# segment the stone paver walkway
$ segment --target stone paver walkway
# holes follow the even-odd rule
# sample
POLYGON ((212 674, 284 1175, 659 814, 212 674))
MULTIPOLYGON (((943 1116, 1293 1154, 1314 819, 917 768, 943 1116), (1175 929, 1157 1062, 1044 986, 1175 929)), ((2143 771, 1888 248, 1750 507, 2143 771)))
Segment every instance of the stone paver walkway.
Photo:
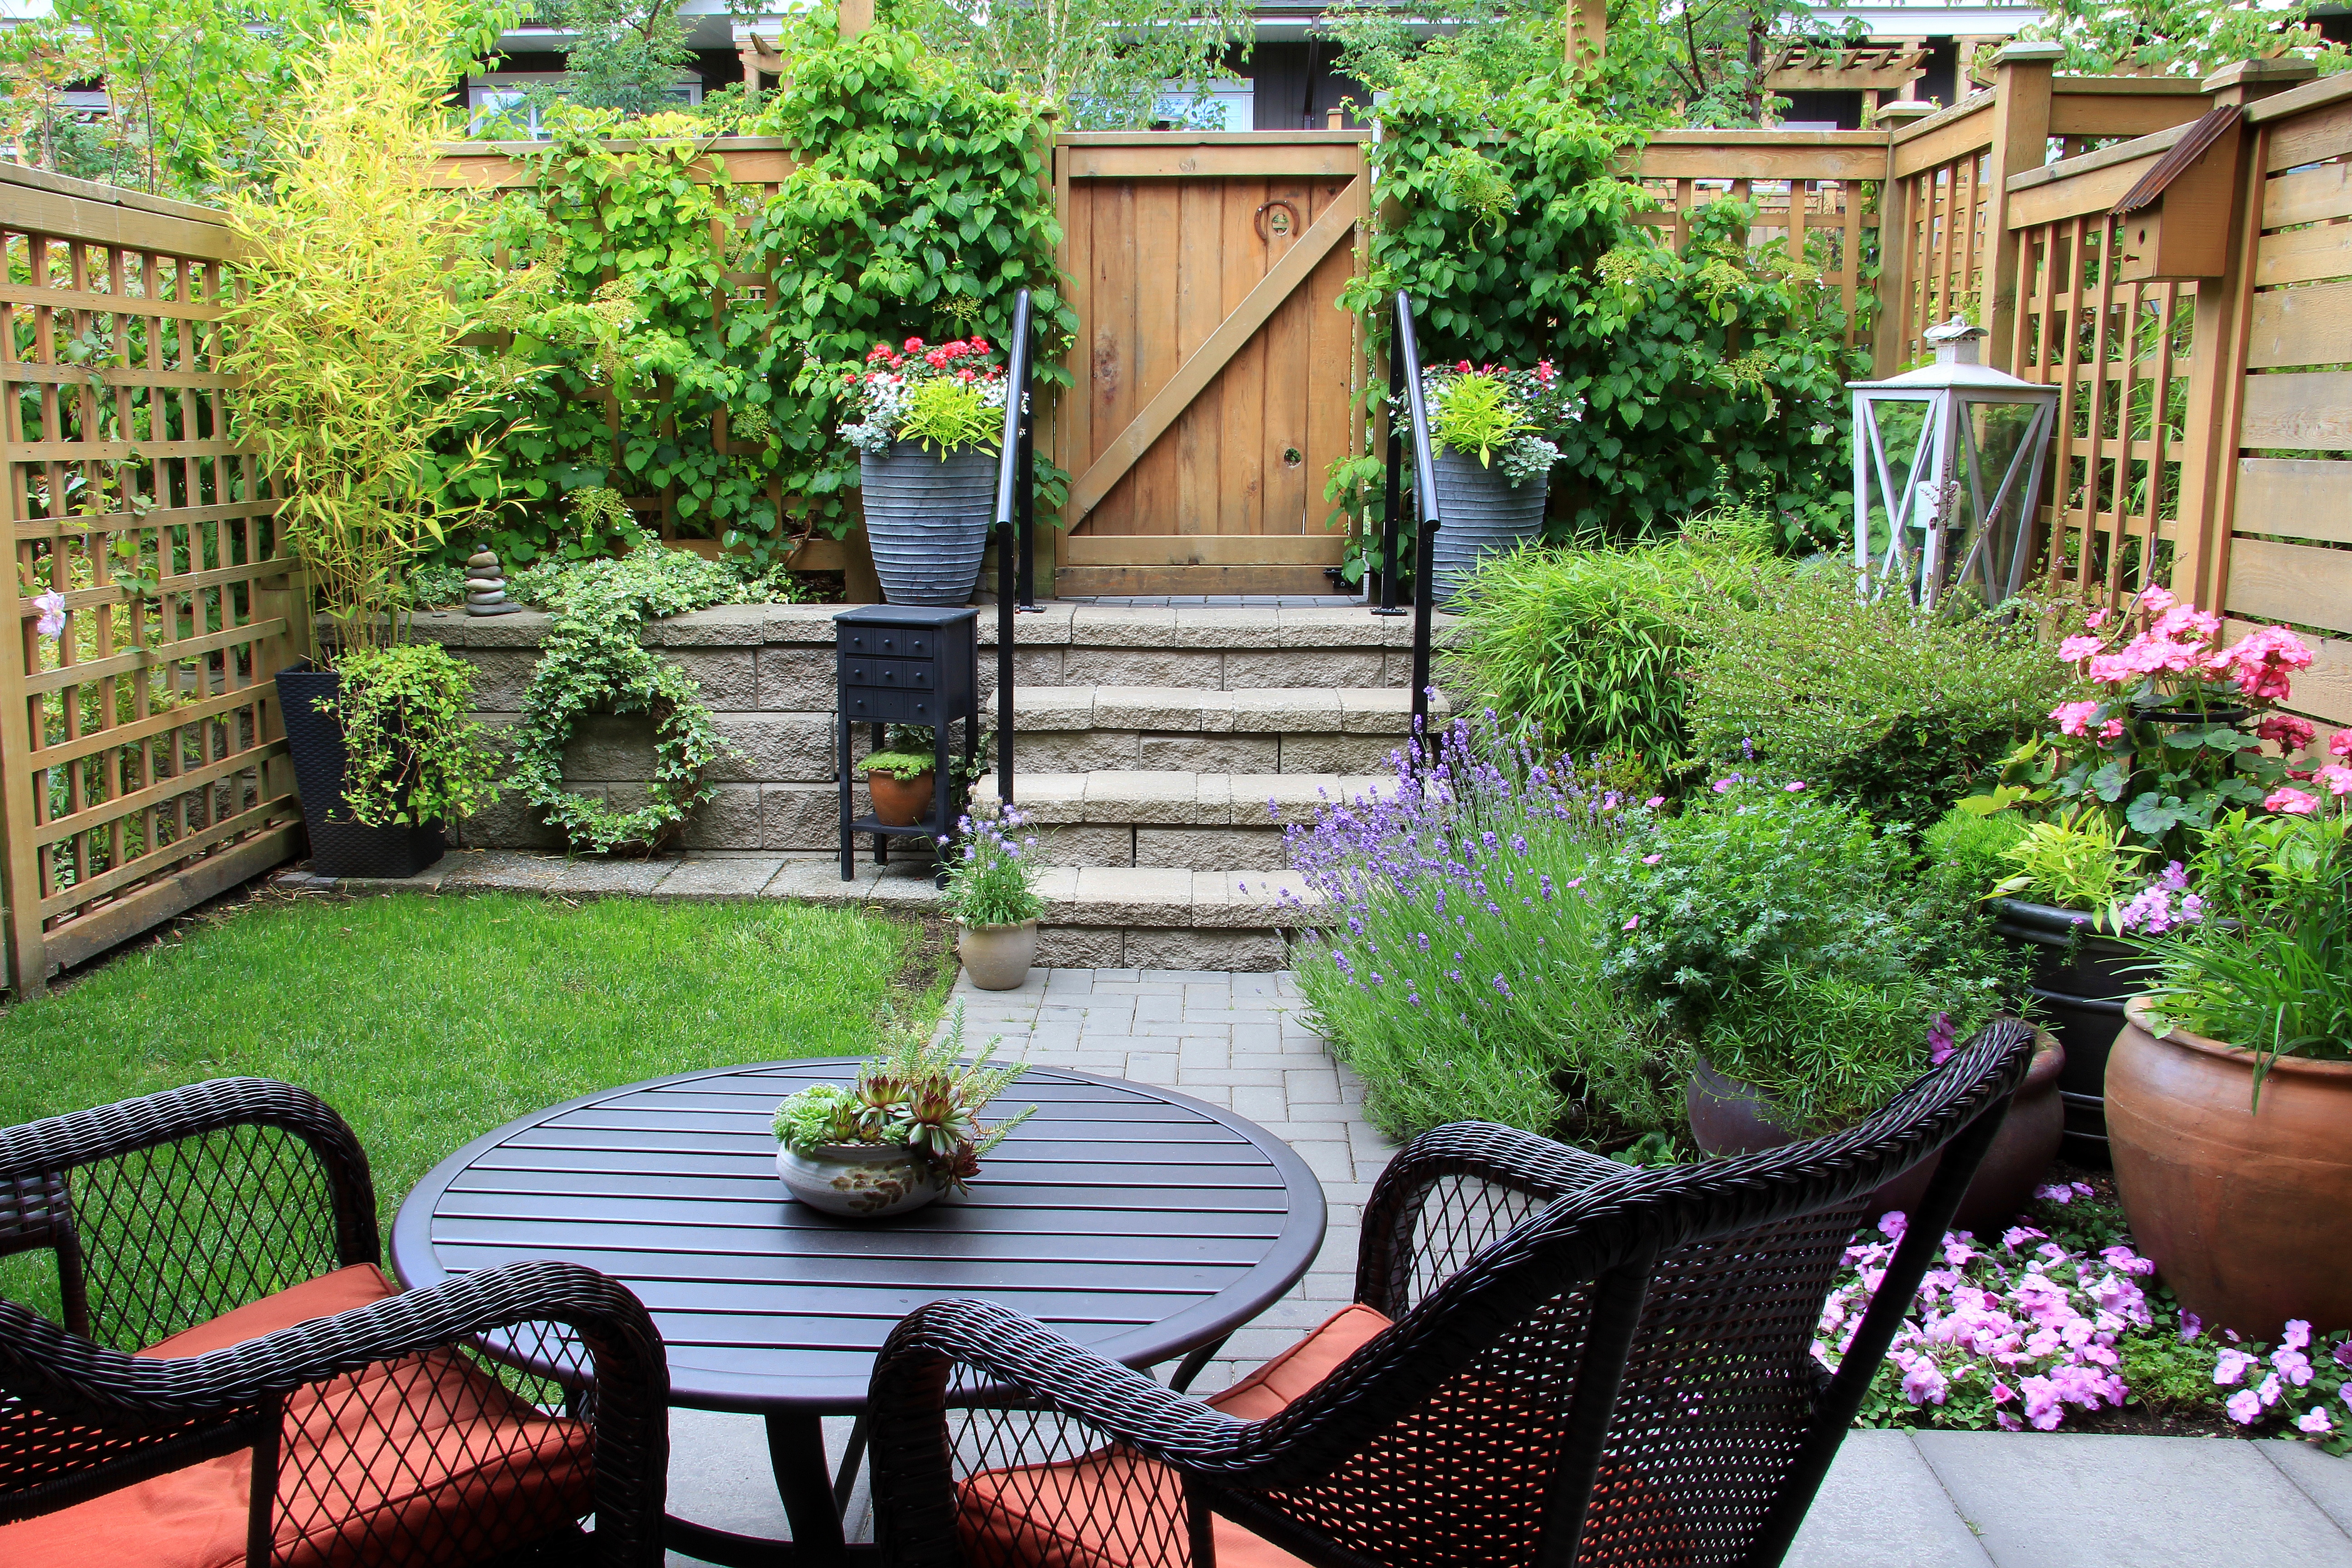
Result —
MULTIPOLYGON (((2352 1568, 2352 1464, 2298 1443, 2043 1434, 1858 1432, 1849 1436, 1788 1561, 1795 1568, 2352 1568)), ((1202 1373, 1194 1391, 1210 1393, 1282 1349, 1350 1298, 1362 1203, 1395 1146, 1362 1117, 1360 1082, 1324 1053, 1289 973, 1096 969, 1036 971, 1018 992, 986 993, 958 984, 971 1047, 1001 1037, 998 1054, 1166 1086, 1231 1109, 1290 1141, 1322 1181, 1330 1209, 1327 1240, 1307 1276, 1202 1373)), ((673 1423, 672 1508, 725 1529, 783 1533, 756 1418, 677 1412, 673 1423)), ((865 1525, 863 1487, 852 1504, 852 1529, 865 1525)))

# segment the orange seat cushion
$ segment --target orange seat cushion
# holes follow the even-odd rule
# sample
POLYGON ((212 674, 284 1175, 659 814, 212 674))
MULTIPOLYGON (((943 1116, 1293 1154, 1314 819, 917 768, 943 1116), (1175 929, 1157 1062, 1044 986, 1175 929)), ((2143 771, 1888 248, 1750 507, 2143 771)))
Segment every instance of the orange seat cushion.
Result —
MULTIPOLYGON (((1115 1446, 1065 1462, 978 1472, 962 1482, 957 1528, 966 1556, 982 1568, 1132 1568, 1180 1557, 1186 1522, 1181 1481, 1170 1468, 1115 1446)), ((1241 1419, 1259 1420, 1277 1413, 1310 1390, 1390 1324, 1390 1319, 1360 1303, 1342 1310, 1286 1352, 1206 1403, 1241 1419)), ((1305 1568, 1297 1559, 1220 1515, 1212 1519, 1218 1568, 1305 1568)))
MULTIPOLYGON (((593 1509, 593 1434, 585 1423, 543 1415, 456 1352, 434 1350, 303 1387, 286 1402, 272 1561, 288 1568, 465 1562, 542 1537, 593 1509)), ((248 1450, 201 1462, 0 1530, 0 1563, 14 1568, 91 1568, 116 1563, 151 1568, 236 1568, 245 1563, 253 1456, 248 1450)), ((157 1358, 191 1357, 386 1298, 396 1292, 374 1265, 355 1265, 277 1293, 168 1338, 136 1353, 157 1358)))

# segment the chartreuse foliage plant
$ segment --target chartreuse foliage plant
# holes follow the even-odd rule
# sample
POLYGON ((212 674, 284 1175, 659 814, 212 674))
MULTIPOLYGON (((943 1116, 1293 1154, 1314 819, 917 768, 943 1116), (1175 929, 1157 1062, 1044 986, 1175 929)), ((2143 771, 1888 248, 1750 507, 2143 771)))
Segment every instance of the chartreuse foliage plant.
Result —
MULTIPOLYGON (((1346 294, 1379 343, 1391 333, 1390 299, 1401 288, 1416 302, 1422 350, 1429 361, 1557 365, 1562 396, 1582 400, 1582 418, 1562 428, 1553 527, 1562 534, 1645 530, 1707 508, 1724 494, 1757 497, 1790 542, 1836 536, 1840 465, 1849 417, 1843 380, 1866 366, 1844 346, 1848 323, 1833 291, 1821 288, 1819 261, 1744 243, 1752 207, 1726 201, 1697 209, 1680 255, 1633 220, 1650 198, 1613 172, 1639 133, 1595 115, 1568 78, 1544 73, 1500 91, 1452 70, 1399 70, 1371 154, 1383 195, 1366 273, 1346 294)), ((1349 511, 1368 517, 1378 510, 1379 464, 1362 460, 1335 468, 1328 493, 1349 511)))
POLYGON ((428 186, 450 67, 447 44, 465 11, 457 0, 383 0, 365 21, 332 29, 317 56, 298 65, 266 185, 231 194, 227 211, 244 248, 225 300, 223 368, 243 379, 234 415, 237 435, 254 442, 284 499, 277 520, 350 647, 369 647, 392 635, 380 612, 400 593, 402 571, 419 552, 478 517, 500 496, 499 438, 525 414, 509 394, 537 373, 474 344, 484 332, 518 326, 554 302, 547 268, 500 266, 479 246, 471 211, 457 196, 428 186))

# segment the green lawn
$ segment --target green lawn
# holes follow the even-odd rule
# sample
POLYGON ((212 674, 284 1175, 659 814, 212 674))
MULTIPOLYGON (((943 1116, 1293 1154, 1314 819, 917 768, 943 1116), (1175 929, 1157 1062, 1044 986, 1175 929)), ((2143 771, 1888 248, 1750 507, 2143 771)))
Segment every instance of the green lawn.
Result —
POLYGON ((946 990, 945 965, 926 965, 908 992, 899 984, 920 942, 917 928, 859 913, 793 905, 598 900, 580 905, 527 896, 434 897, 401 893, 351 900, 266 900, 191 926, 167 943, 122 955, 58 994, 0 1014, 0 1127, 218 1076, 253 1075, 284 1079, 316 1091, 352 1123, 370 1155, 387 1237, 397 1203, 434 1163, 471 1138, 524 1112, 593 1090, 663 1074, 755 1060, 865 1053, 876 1045, 875 1017, 887 1002, 935 1013, 946 990))

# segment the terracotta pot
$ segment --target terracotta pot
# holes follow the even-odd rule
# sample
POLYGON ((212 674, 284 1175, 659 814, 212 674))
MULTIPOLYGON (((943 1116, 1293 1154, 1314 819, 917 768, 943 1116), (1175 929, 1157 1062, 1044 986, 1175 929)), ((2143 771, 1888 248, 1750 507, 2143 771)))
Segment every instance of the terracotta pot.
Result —
POLYGON ((935 773, 928 771, 905 781, 876 769, 865 774, 877 819, 886 826, 910 826, 927 819, 935 801, 935 773))
MULTIPOLYGON (((1965 1194, 1950 1228, 1984 1236, 1997 1233, 2019 1214, 2057 1155, 2063 1128, 2063 1112, 2059 1092, 2066 1051, 2048 1031, 2040 1031, 2030 1071, 1965 1194)), ((1744 1153, 1799 1142, 1801 1136, 1771 1120, 1776 1110, 1752 1085, 1719 1073, 1701 1058, 1685 1095, 1695 1140, 1708 1155, 1744 1153)), ((1870 1218, 1892 1210, 1914 1213, 1940 1162, 1941 1152, 1874 1193, 1870 1218)))
POLYGON ((2146 1017, 2146 1000, 2135 1000, 2109 1058, 2105 1089, 2116 1185, 2138 1246, 2188 1310, 2243 1334, 2273 1342, 2287 1319, 2306 1319, 2319 1333, 2352 1327, 2352 1063, 2277 1058, 2263 1078, 2258 1110, 2253 1103, 2252 1053, 2178 1029, 2159 1040, 2146 1017))
POLYGON ((957 952, 975 988, 995 991, 1014 990, 1024 984, 1034 960, 1037 938, 1036 921, 1017 923, 977 926, 961 922, 957 952))
POLYGON ((2029 987, 2051 1032, 2065 1049, 2065 1067, 2060 1085, 2065 1121, 2064 1155, 2077 1163, 2103 1167, 2109 1163, 2104 1100, 2106 1054, 2123 1023, 2123 1003, 2146 990, 2147 979, 2126 967, 2141 961, 2138 952, 2093 930, 2094 914, 2007 898, 1994 902, 1995 930, 2012 947, 2028 953, 2033 965, 2029 987))
POLYGON ((876 1218, 911 1211, 935 1201, 945 1190, 929 1167, 901 1144, 827 1144, 803 1153, 780 1146, 776 1158, 780 1175, 794 1199, 821 1211, 849 1217, 876 1218))

